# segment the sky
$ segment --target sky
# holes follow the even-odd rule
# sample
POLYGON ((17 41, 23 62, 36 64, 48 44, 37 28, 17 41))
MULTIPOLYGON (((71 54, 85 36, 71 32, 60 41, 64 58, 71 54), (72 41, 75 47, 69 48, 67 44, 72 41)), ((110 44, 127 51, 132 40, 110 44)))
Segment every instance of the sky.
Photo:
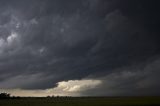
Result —
POLYGON ((159 8, 160 1, 156 0, 0 0, 0 92, 7 92, 15 96, 46 96, 50 95, 69 96, 148 96, 155 96, 160 95, 160 83, 159 85, 160 77, 160 30, 160 6, 159 8))

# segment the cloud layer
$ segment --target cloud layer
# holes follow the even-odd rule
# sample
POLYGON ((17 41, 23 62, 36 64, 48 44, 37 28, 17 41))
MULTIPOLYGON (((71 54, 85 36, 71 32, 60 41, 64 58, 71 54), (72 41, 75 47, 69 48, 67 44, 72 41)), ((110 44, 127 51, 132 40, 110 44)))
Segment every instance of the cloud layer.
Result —
POLYGON ((101 85, 101 81, 99 80, 68 80, 70 81, 65 81, 59 82, 57 83, 57 87, 47 89, 43 90, 31 90, 15 89, 2 89, 0 90, 4 92, 8 92, 10 93, 14 96, 26 96, 26 97, 30 96, 34 97, 49 96, 81 96, 79 95, 84 96, 86 95, 81 95, 81 93, 87 90, 95 89, 96 88, 100 85, 101 85))
MULTIPOLYGON (((115 0, 44 0, 13 0, 15 1, 7 0, 1 0, 0 3, 0 78, 0 88, 5 90, 10 89, 10 92, 17 93, 22 96, 24 94, 20 92, 32 92, 30 94, 34 94, 33 92, 43 92, 42 95, 51 94, 46 92, 46 90, 51 89, 62 88, 60 95, 63 93, 67 95, 107 95, 154 95, 159 94, 159 76, 159 66, 160 46, 159 28, 159 1, 153 0, 154 1, 144 0, 121 0, 123 1, 115 0), (74 92, 68 92, 70 91, 76 91, 74 92)), ((56 90, 54 93, 58 94, 56 90)))

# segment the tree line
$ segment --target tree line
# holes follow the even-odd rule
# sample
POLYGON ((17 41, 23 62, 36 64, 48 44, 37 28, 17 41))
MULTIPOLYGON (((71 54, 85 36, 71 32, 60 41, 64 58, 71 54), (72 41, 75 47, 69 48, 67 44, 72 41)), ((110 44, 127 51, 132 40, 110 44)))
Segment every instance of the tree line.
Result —
MULTIPOLYGON (((15 99, 20 98, 22 97, 16 96, 12 96, 8 93, 0 93, 0 99, 10 99, 10 98, 14 99, 15 97, 15 99)), ((56 96, 52 95, 54 96, 50 96, 42 97, 43 98, 71 98, 71 96, 56 96)), ((36 98, 35 96, 34 98, 36 98)))
POLYGON ((9 93, 0 93, 0 99, 10 98, 11 97, 9 93))

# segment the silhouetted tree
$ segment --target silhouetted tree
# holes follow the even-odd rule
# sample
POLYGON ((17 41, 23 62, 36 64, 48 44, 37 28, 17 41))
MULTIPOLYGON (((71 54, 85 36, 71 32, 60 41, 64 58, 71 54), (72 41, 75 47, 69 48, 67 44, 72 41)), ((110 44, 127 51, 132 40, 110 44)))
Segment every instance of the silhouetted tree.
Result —
POLYGON ((47 96, 47 98, 50 98, 52 96, 47 96))
POLYGON ((10 94, 6 93, 0 93, 0 99, 10 98, 10 94))

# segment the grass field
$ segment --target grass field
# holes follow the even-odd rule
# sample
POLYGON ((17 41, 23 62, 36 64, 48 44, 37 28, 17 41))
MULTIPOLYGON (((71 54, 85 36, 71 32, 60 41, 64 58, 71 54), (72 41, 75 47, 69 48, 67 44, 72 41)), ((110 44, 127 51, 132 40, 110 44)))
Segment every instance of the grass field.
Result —
POLYGON ((61 97, 57 98, 28 98, 10 99, 1 99, 0 102, 0 106, 160 106, 160 97, 75 97, 71 97, 63 98, 65 97, 61 97))

